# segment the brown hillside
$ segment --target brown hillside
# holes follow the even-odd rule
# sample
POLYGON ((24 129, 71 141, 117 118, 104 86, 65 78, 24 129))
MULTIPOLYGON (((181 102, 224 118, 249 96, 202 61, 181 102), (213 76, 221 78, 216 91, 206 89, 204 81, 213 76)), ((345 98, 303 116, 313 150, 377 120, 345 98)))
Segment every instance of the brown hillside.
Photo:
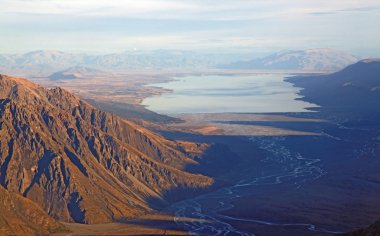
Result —
POLYGON ((192 143, 179 143, 165 139, 133 123, 97 109, 79 98, 60 88, 45 89, 23 79, 0 76, 0 184, 7 190, 21 194, 38 204, 51 216, 62 221, 88 223, 101 223, 110 222, 123 217, 132 217, 150 211, 151 207, 145 199, 161 199, 165 192, 176 187, 192 188, 207 187, 212 184, 212 179, 201 175, 190 174, 181 170, 184 165, 194 162, 184 150, 192 150, 192 143))
POLYGON ((36 204, 29 200, 19 195, 10 193, 2 187, 0 185, 0 207, 1 211, 0 218, 0 235, 44 235, 56 232, 66 231, 65 227, 61 224, 57 222, 50 217, 40 208, 36 204))

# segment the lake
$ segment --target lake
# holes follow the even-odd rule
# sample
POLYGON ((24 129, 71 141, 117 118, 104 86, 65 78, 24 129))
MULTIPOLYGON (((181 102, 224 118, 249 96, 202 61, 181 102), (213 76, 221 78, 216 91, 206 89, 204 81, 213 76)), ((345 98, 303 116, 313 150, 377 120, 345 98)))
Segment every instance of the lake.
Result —
POLYGON ((284 81, 286 74, 256 74, 252 75, 211 75, 197 76, 193 75, 180 77, 175 77, 173 81, 148 85, 172 90, 172 92, 162 94, 159 96, 153 96, 145 99, 142 104, 152 111, 168 114, 173 113, 216 113, 227 112, 250 113, 294 112, 307 112, 306 108, 315 107, 317 105, 298 100, 300 88, 294 87, 291 83, 284 81))

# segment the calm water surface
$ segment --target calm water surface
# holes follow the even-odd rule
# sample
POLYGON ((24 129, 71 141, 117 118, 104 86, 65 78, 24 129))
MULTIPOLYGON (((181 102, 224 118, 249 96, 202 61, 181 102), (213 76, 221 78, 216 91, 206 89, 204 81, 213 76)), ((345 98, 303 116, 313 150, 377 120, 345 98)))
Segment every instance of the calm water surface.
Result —
POLYGON ((143 104, 149 109, 159 113, 208 113, 231 112, 261 113, 270 112, 305 112, 307 107, 315 107, 316 105, 297 100, 301 96, 297 95, 300 89, 295 87, 290 83, 283 81, 287 75, 277 74, 259 74, 255 75, 213 75, 176 77, 174 81, 165 83, 151 84, 148 86, 155 86, 173 90, 172 92, 162 94, 161 96, 155 96, 144 99, 143 104))

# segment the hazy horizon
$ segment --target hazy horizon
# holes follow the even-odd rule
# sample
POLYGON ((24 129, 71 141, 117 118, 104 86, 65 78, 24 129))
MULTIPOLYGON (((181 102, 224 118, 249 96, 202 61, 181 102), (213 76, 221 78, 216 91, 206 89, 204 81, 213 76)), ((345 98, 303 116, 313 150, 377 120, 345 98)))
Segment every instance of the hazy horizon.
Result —
POLYGON ((67 50, 44 48, 38 48, 30 50, 10 52, 0 52, 1 55, 25 55, 25 54, 42 52, 51 53, 57 52, 78 55, 84 54, 98 56, 114 54, 120 54, 127 53, 139 55, 151 54, 158 53, 179 53, 199 55, 224 55, 226 56, 233 55, 244 61, 244 60, 257 59, 272 55, 276 53, 281 53, 302 51, 324 49, 330 50, 338 52, 347 53, 364 59, 367 58, 375 58, 380 57, 380 53, 364 54, 356 54, 346 50, 341 50, 332 48, 324 47, 316 47, 314 48, 307 48, 281 49, 270 51, 254 51, 250 50, 244 51, 236 51, 228 50, 224 51, 219 50, 213 51, 205 51, 194 49, 195 50, 177 49, 167 49, 163 48, 151 49, 128 49, 116 51, 102 51, 80 50, 67 50))
POLYGON ((380 29, 377 25, 380 14, 380 2, 374 0, 334 2, 324 0, 309 2, 297 0, 275 1, 217 1, 219 2, 191 0, 178 2, 167 0, 122 1, 118 0, 75 0, 60 1, 56 0, 0 0, 0 40, 1 46, 0 53, 22 53, 38 50, 56 50, 69 52, 109 53, 138 50, 146 51, 157 50, 185 50, 209 53, 250 53, 262 55, 277 51, 316 48, 332 48, 365 57, 379 56, 380 52, 380 29))

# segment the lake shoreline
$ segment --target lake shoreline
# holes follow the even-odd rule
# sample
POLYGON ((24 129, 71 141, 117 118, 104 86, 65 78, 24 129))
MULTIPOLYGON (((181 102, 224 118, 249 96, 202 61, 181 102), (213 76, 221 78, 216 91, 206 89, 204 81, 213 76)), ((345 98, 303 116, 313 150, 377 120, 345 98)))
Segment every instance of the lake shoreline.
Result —
POLYGON ((185 113, 219 113, 223 112, 236 113, 252 113, 293 112, 309 112, 308 108, 318 107, 317 105, 302 101, 299 96, 300 88, 296 87, 285 79, 292 75, 286 74, 273 74, 269 73, 263 74, 262 73, 241 75, 237 74, 221 75, 184 75, 173 77, 171 81, 166 81, 145 85, 145 87, 160 89, 165 92, 144 98, 140 104, 146 108, 160 114, 185 113))

